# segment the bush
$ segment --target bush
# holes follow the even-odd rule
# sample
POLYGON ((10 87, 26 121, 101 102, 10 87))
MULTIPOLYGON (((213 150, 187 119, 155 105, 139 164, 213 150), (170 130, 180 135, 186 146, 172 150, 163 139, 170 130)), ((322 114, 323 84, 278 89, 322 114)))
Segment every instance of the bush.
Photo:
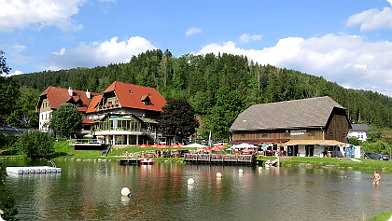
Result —
POLYGON ((38 158, 49 158, 50 156, 54 151, 53 142, 53 138, 48 134, 43 132, 37 131, 26 131, 19 137, 16 143, 16 148, 20 150, 23 153, 29 158, 35 159, 38 158))

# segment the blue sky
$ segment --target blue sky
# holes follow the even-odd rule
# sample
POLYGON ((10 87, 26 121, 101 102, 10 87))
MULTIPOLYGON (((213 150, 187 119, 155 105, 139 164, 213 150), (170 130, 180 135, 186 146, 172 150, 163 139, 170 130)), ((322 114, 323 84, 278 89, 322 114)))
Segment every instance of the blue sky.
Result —
POLYGON ((77 67, 91 67, 129 61, 131 57, 149 49, 168 49, 177 57, 187 53, 199 54, 224 52, 246 56, 261 64, 271 64, 279 67, 293 69, 306 73, 319 76, 348 88, 364 89, 376 91, 392 96, 392 6, 388 0, 258 0, 233 1, 229 0, 166 1, 102 0, 0 0, 0 49, 6 53, 7 63, 12 69, 11 74, 18 74, 49 70, 67 69, 77 67))

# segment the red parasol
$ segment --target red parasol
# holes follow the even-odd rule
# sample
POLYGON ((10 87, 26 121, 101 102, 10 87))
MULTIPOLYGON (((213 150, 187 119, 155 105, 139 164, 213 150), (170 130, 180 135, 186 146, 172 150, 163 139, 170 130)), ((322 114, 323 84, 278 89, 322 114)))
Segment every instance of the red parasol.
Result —
POLYGON ((216 146, 215 146, 208 149, 211 151, 219 151, 222 149, 216 146))
POLYGON ((213 147, 222 148, 227 148, 227 147, 221 144, 218 144, 213 147))

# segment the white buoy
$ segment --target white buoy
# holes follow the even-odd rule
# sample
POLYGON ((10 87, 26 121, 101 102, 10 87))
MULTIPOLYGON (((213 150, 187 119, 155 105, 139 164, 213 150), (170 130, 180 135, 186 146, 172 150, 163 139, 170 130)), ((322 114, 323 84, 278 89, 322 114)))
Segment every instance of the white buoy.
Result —
POLYGON ((222 175, 219 171, 216 175, 218 178, 222 177, 222 175))
POLYGON ((122 196, 126 196, 130 197, 131 196, 129 188, 125 187, 124 186, 121 190, 121 194, 122 196))
POLYGON ((239 169, 239 173, 243 173, 243 169, 239 169))
POLYGON ((189 178, 188 181, 188 185, 193 185, 194 183, 194 179, 193 178, 189 178))

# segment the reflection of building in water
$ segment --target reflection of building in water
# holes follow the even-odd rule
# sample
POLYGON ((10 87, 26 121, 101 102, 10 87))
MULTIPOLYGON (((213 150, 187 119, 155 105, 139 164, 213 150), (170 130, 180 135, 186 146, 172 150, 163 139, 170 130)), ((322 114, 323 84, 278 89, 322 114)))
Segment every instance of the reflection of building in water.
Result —
POLYGON ((327 96, 314 98, 273 103, 253 105, 240 114, 232 125, 230 130, 233 135, 233 140, 231 144, 247 143, 257 145, 270 150, 279 152, 284 155, 291 156, 315 156, 324 157, 324 156, 337 157, 342 156, 341 152, 347 141, 347 135, 351 125, 346 114, 345 108, 327 96))

